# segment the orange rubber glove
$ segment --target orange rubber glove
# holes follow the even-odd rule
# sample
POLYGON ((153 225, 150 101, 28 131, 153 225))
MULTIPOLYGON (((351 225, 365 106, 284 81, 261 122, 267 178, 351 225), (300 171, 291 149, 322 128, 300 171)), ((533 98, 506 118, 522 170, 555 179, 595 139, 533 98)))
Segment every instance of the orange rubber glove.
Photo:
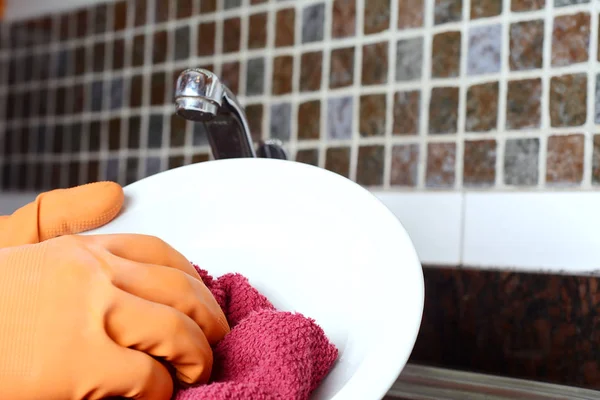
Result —
POLYGON ((80 236, 68 235, 105 224, 117 214, 123 201, 123 193, 118 185, 102 183, 43 194, 35 201, 0 221, 1 246, 13 245, 0 250, 0 399, 27 400, 41 399, 56 400, 102 399, 116 396, 136 399, 169 400, 173 391, 173 382, 167 368, 160 362, 167 362, 176 369, 176 378, 185 383, 207 382, 213 364, 211 347, 230 331, 224 314, 189 262, 184 256, 156 237, 141 235, 108 235, 80 236))

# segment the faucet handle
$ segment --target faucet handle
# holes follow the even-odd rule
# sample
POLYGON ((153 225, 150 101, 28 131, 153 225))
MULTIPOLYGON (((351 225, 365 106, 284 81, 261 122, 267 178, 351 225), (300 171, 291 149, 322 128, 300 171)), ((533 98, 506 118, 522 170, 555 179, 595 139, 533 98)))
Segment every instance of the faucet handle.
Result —
POLYGON ((281 141, 276 139, 268 139, 261 142, 257 151, 257 157, 264 158, 270 158, 286 160, 288 159, 287 153, 284 149, 281 141))

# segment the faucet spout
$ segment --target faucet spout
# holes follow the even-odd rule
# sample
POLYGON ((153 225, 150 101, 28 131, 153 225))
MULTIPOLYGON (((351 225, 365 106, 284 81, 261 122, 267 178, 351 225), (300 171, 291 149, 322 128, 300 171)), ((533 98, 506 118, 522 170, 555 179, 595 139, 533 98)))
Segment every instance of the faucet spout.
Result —
POLYGON ((187 69, 180 74, 177 80, 175 92, 175 98, 176 114, 185 119, 203 124, 215 159, 251 157, 256 157, 250 132, 244 112, 236 97, 219 79, 213 72, 203 69, 187 69))

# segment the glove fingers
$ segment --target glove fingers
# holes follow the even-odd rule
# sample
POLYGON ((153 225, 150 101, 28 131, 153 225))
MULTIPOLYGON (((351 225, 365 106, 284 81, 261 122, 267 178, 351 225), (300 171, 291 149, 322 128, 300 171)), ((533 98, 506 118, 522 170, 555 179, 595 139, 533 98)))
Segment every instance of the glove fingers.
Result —
POLYGON ((68 189, 56 190, 42 194, 38 197, 39 207, 39 229, 40 241, 64 235, 81 233, 105 225, 117 216, 124 202, 124 195, 122 189, 118 184, 111 182, 97 182, 68 189))
POLYGON ((157 303, 151 302, 115 288, 116 292, 114 303, 106 317, 106 330, 110 338, 118 345, 140 351, 168 362, 176 369, 177 378, 181 381, 189 384, 207 382, 210 376, 213 359, 212 351, 206 338, 199 326, 190 318, 176 309, 157 303))
POLYGON ((213 345, 222 339, 230 330, 225 315, 212 294, 201 281, 193 278, 180 270, 159 265, 139 263, 108 254, 103 256, 106 264, 111 270, 112 281, 115 286, 131 294, 149 301, 162 304, 176 309, 194 320, 202 330, 209 343, 213 345))
POLYGON ((110 365, 103 369, 102 377, 103 381, 99 386, 107 393, 101 393, 99 398, 118 397, 129 398, 139 400, 169 400, 173 393, 173 381, 167 369, 158 361, 145 353, 135 350, 114 345, 114 349, 115 354, 110 357, 110 365))
POLYGON ((179 252, 162 240, 154 236, 135 234, 109 234, 107 235, 96 235, 86 236, 85 239, 107 250, 116 256, 141 263, 163 265, 180 270, 197 279, 201 279, 198 273, 188 260, 179 252))
POLYGON ((59 189, 40 194, 35 201, 22 207, 9 216, 4 216, 0 221, 0 248, 37 243, 59 236, 79 233, 99 227, 109 222, 117 216, 123 204, 124 198, 122 189, 118 184, 111 182, 99 182, 67 189, 59 189))

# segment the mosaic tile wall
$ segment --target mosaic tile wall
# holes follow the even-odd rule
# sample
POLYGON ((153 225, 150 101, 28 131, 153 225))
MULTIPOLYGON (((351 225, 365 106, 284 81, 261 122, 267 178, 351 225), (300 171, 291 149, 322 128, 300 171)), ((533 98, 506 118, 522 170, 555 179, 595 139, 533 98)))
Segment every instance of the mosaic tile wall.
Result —
POLYGON ((369 187, 389 189, 546 189, 558 187, 589 189, 600 183, 600 128, 598 20, 600 9, 597 1, 573 0, 181 0, 120 0, 1 26, 0 48, 0 112, 5 122, 0 128, 1 186, 6 190, 29 190, 73 185, 106 178, 125 184, 165 169, 210 159, 206 138, 197 127, 173 116, 172 91, 177 74, 186 67, 201 66, 215 71, 241 97, 255 138, 282 138, 293 159, 327 168, 369 187))

